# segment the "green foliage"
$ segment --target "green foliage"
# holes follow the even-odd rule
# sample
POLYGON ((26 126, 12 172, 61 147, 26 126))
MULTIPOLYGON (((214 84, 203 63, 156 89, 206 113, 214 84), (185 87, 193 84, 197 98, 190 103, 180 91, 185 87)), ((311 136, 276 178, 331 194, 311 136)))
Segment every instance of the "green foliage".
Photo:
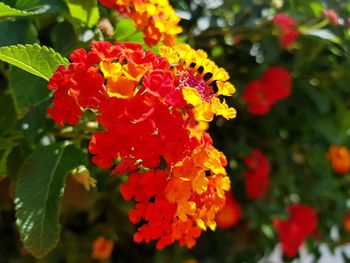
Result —
POLYGON ((118 41, 124 41, 129 38, 137 32, 137 30, 133 22, 129 19, 122 19, 116 23, 115 29, 115 33, 113 37, 118 41))
POLYGON ((25 246, 31 253, 37 257, 42 257, 55 247, 58 241, 61 227, 59 223, 60 202, 64 192, 65 178, 69 171, 87 162, 84 154, 83 154, 73 146, 65 143, 59 143, 39 148, 31 154, 23 164, 19 172, 16 182, 16 195, 15 199, 17 223, 21 234, 21 238, 25 246))
POLYGON ((84 26, 91 27, 95 25, 98 22, 99 18, 99 10, 97 4, 97 0, 66 0, 67 6, 68 6, 71 17, 75 20, 74 23, 80 26, 84 26))
POLYGON ((59 65, 67 65, 68 61, 61 56, 52 49, 46 47, 35 44, 33 45, 20 45, 5 47, 0 47, 0 59, 32 74, 47 80, 50 78, 59 65))
POLYGON ((40 14, 45 12, 46 11, 44 8, 40 8, 29 11, 21 10, 14 8, 11 7, 3 3, 0 3, 0 18, 3 17, 10 17, 23 16, 27 16, 40 14))
POLYGON ((26 72, 16 67, 11 67, 9 77, 10 84, 9 85, 10 92, 13 98, 18 118, 22 118, 30 109, 40 104, 49 99, 50 92, 47 88, 47 82, 44 80, 26 72))
POLYGON ((38 40, 38 36, 36 28, 30 20, 25 18, 19 20, 13 21, 4 21, 0 22, 0 32, 2 33, 2 37, 0 37, 0 47, 4 46, 8 46, 18 44, 23 44, 36 43, 38 40), (13 33, 16 32, 16 34, 13 33))

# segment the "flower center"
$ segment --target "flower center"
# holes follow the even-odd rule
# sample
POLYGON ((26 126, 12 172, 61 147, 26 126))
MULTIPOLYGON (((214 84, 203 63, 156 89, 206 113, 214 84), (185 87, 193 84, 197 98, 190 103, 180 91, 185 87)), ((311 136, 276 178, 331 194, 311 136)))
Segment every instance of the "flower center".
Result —
POLYGON ((213 88, 206 83, 203 79, 202 75, 197 73, 195 70, 186 70, 182 71, 179 71, 176 75, 176 81, 177 86, 181 88, 186 87, 191 87, 197 89, 203 100, 209 102, 211 99, 212 95, 214 92, 213 88))

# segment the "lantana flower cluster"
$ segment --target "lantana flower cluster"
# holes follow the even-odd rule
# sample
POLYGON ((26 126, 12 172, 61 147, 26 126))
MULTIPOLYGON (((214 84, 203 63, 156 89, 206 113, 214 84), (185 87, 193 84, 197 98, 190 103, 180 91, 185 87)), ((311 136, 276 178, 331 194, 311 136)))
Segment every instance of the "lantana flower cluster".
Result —
POLYGON ((210 61, 204 51, 195 51, 185 44, 180 44, 172 48, 162 46, 159 57, 151 51, 144 51, 141 45, 133 43, 112 43, 102 42, 92 42, 90 52, 83 49, 75 50, 70 56, 71 63, 68 67, 60 66, 49 82, 49 89, 54 91, 53 107, 48 109, 49 114, 60 126, 66 123, 73 125, 77 124, 84 111, 93 111, 101 129, 93 133, 89 146, 89 151, 93 156, 92 161, 101 168, 112 168, 112 174, 128 173, 128 180, 120 186, 121 195, 127 200, 135 199, 135 205, 129 214, 131 222, 140 226, 134 236, 136 242, 157 240, 156 248, 160 249, 176 241, 191 248, 203 230, 216 228, 215 216, 225 203, 225 192, 230 189, 230 181, 225 170, 227 163, 225 155, 214 147, 210 135, 204 131, 207 125, 216 114, 228 119, 235 117, 235 110, 229 107, 219 96, 230 96, 235 90, 233 86, 227 82, 229 78, 227 72, 210 61))
POLYGON ((266 114, 270 111, 272 106, 280 100, 285 99, 290 96, 292 87, 292 78, 290 72, 282 67, 277 66, 275 67, 271 67, 262 73, 261 79, 251 81, 247 85, 242 95, 243 99, 248 105, 247 111, 253 115, 262 115, 266 114))
POLYGON ((178 24, 181 20, 179 16, 177 16, 174 10, 167 0, 99 0, 100 4, 108 8, 113 9, 126 16, 131 18, 138 29, 144 31, 144 41, 149 46, 154 46, 160 41, 169 46, 175 45, 177 35, 182 32, 182 28, 178 24))

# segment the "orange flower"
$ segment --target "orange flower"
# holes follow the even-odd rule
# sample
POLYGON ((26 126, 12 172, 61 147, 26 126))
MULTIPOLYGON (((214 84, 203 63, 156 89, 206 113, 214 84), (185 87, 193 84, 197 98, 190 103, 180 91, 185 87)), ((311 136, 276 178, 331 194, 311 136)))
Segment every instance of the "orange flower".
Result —
POLYGON ((348 212, 345 217, 343 223, 344 228, 345 232, 350 232, 350 212, 348 212))
POLYGON ((99 260, 105 260, 109 259, 113 250, 114 245, 113 240, 109 239, 105 239, 104 237, 100 236, 93 242, 93 245, 92 258, 99 260))
POLYGON ((331 145, 327 154, 327 159, 329 159, 331 163, 333 170, 337 173, 342 174, 347 173, 350 169, 350 153, 348 149, 346 147, 342 146, 331 145))

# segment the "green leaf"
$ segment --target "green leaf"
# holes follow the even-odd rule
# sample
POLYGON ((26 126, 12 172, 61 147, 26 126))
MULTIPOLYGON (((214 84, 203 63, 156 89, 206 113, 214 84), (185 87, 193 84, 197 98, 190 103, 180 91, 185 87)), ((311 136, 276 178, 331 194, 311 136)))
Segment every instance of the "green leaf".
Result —
POLYGON ((114 38, 118 41, 123 41, 135 33, 137 30, 132 20, 130 19, 123 19, 119 21, 118 22, 115 27, 115 33, 113 37, 114 38))
POLYGON ((63 143, 59 143, 40 148, 33 152, 23 164, 18 174, 16 185, 16 194, 15 203, 17 223, 20 231, 22 241, 27 250, 37 257, 42 257, 55 247, 59 240, 60 231, 61 227, 59 221, 60 204, 64 191, 66 174, 73 169, 87 162, 84 154, 72 145, 68 145, 63 143))
POLYGON ((40 14, 44 13, 47 11, 47 7, 42 7, 38 8, 28 11, 21 10, 13 8, 3 3, 0 3, 0 17, 22 16, 28 16, 40 14))
POLYGON ((10 133, 16 126, 17 121, 16 118, 16 114, 12 99, 10 95, 0 96, 0 103, 1 107, 0 116, 0 136, 6 135, 10 133))
POLYGON ((52 49, 45 46, 41 46, 37 44, 33 45, 19 45, 3 47, 0 48, 0 59, 8 63, 18 67, 32 74, 40 77, 48 81, 49 79, 60 64, 68 65, 68 60, 64 58, 59 54, 52 49))
POLYGON ((9 77, 9 84, 10 92, 13 98, 18 118, 21 118, 33 107, 37 106, 48 99, 49 99, 50 93, 47 87, 47 82, 42 79, 37 77, 22 70, 16 67, 11 67, 9 77))
POLYGON ((71 16, 78 25, 81 26, 93 27, 98 21, 99 19, 99 11, 96 0, 66 0, 69 10, 71 16))
POLYGON ((1 180, 5 177, 6 177, 8 173, 7 172, 7 159, 11 151, 11 149, 4 151, 0 151, 0 180, 1 180))
POLYGON ((62 21, 64 22, 56 23, 56 24, 53 28, 50 34, 51 39, 53 47, 56 51, 63 55, 67 55, 67 56, 71 53, 73 49, 77 48, 79 46, 77 37, 74 31, 72 24, 66 21, 62 21), (66 36, 63 39, 62 36, 66 36))
POLYGON ((7 1, 5 0, 5 3, 17 9, 23 10, 27 10, 28 9, 33 8, 39 4, 41 0, 7 0, 7 1))
POLYGON ((19 121, 18 126, 23 134, 27 142, 34 146, 37 144, 41 144, 43 140, 47 141, 48 138, 50 142, 54 142, 54 136, 52 139, 52 134, 48 133, 51 126, 52 129, 52 122, 47 117, 47 109, 50 105, 52 101, 48 100, 33 108, 19 121))

